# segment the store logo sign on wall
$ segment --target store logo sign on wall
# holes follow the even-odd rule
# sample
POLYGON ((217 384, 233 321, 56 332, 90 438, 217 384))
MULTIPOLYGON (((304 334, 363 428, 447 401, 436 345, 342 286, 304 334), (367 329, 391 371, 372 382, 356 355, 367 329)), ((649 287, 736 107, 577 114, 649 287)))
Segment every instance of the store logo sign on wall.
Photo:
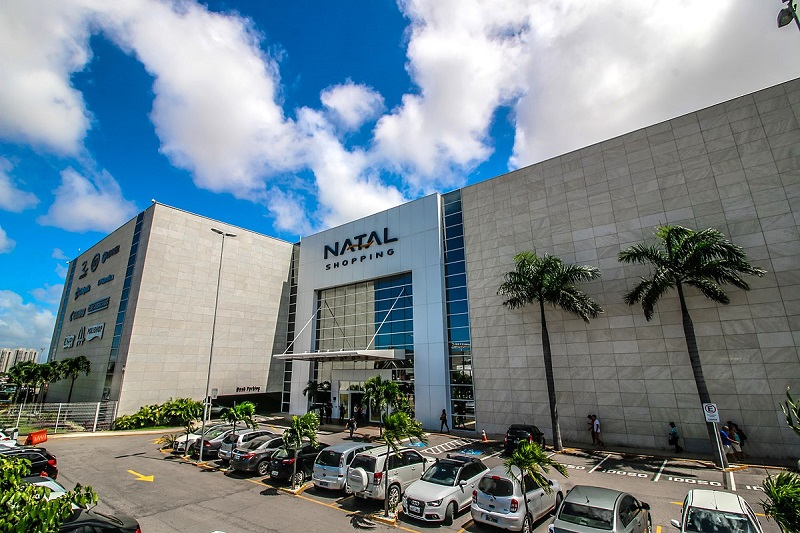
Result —
POLYGON ((98 300, 90 304, 87 309, 87 313, 90 314, 109 308, 110 297, 107 297, 100 300, 98 300))
POLYGON ((82 287, 78 287, 76 290, 74 299, 75 298, 76 299, 82 295, 87 293, 91 290, 91 285, 89 285, 82 287))
MULTIPOLYGON (((380 246, 398 241, 398 237, 390 237, 388 228, 383 228, 382 236, 376 231, 357 235, 352 238, 348 238, 341 242, 337 241, 332 245, 324 245, 324 259, 328 259, 330 255, 338 257, 348 252, 358 252, 366 250, 373 246, 380 246)), ((359 262, 382 258, 385 252, 386 255, 393 255, 395 250, 391 248, 386 250, 376 251, 373 253, 367 253, 355 256, 349 256, 340 262, 329 263, 324 267, 328 270, 355 264, 359 262)))
POLYGON ((99 323, 101 324, 90 325, 86 330, 86 341, 90 341, 95 338, 103 338, 104 327, 105 323, 99 323))
POLYGON ((113 274, 104 277, 98 280, 97 285, 99 286, 109 282, 113 280, 114 279, 114 275, 113 274))
POLYGON ((74 346, 75 340, 75 336, 73 335, 69 335, 64 338, 63 347, 65 349, 71 348, 74 346))
POLYGON ((80 328, 80 329, 77 336, 76 343, 77 346, 83 345, 85 340, 86 330, 85 326, 84 326, 80 328))
POLYGON ((81 308, 83 309, 76 310, 71 313, 69 317, 70 322, 71 321, 75 319, 82 318, 86 313, 86 308, 81 308))

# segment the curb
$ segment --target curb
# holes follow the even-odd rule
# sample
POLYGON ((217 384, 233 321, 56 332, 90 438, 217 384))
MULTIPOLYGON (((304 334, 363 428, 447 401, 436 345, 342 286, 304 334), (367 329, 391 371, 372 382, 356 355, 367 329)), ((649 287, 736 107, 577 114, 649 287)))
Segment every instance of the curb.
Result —
POLYGON ((283 492, 292 495, 296 496, 300 494, 313 485, 313 483, 306 482, 294 490, 290 488, 283 487, 279 487, 276 489, 280 492, 283 492))
POLYGON ((383 516, 382 511, 381 514, 376 514, 366 515, 369 519, 382 524, 386 525, 395 526, 398 520, 399 511, 395 511, 394 513, 390 513, 388 517, 383 516))

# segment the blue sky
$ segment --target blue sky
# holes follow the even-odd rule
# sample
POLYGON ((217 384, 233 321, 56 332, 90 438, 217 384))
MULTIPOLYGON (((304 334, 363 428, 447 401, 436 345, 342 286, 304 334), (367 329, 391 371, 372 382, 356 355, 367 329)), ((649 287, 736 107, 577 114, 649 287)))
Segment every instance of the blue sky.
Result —
POLYGON ((493 0, 247 1, 74 0, 4 0, 0 10, 0 347, 48 348, 68 261, 150 205, 151 199, 289 241, 436 191, 444 192, 667 119, 800 76, 800 34, 794 26, 776 29, 780 0, 714 2, 666 0, 493 0))

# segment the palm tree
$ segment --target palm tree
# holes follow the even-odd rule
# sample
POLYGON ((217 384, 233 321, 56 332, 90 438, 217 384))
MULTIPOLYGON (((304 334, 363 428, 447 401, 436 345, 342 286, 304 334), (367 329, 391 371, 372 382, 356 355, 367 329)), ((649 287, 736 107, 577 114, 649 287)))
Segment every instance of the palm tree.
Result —
POLYGON ((176 420, 181 422, 185 429, 187 435, 192 432, 194 425, 194 421, 201 417, 203 413, 203 403, 189 398, 179 398, 174 400, 170 399, 164 406, 164 416, 169 419, 169 424, 176 420))
MULTIPOLYGON (((528 511, 528 504, 527 493, 528 489, 525 485, 526 475, 532 480, 536 487, 541 488, 548 494, 552 493, 550 482, 544 474, 548 473, 551 467, 556 470, 565 477, 569 477, 566 466, 554 460, 546 453, 544 449, 534 442, 523 441, 515 451, 504 462, 508 475, 517 478, 520 482, 526 509, 525 517, 521 533, 530 533, 532 529, 532 521, 528 511)), ((560 504, 560 500, 556 499, 556 510, 560 504)))
POLYGON ((292 488, 294 490, 299 482, 302 483, 303 479, 303 474, 299 472, 299 481, 296 462, 298 450, 302 447, 304 441, 308 441, 312 445, 316 446, 317 442, 317 433, 319 426, 319 418, 316 413, 312 411, 300 416, 293 416, 290 425, 282 434, 283 444, 282 448, 287 452, 287 454, 291 452, 293 457, 292 488))
MULTIPOLYGON (((719 285, 728 283, 744 290, 751 289, 739 274, 764 276, 765 270, 750 265, 743 249, 727 240, 722 233, 713 228, 697 231, 680 226, 664 225, 656 228, 655 235, 659 242, 655 245, 638 244, 621 251, 618 256, 619 262, 646 264, 651 266, 650 278, 641 277, 639 284, 623 297, 626 304, 633 305, 640 302, 647 322, 652 319, 655 306, 663 295, 673 288, 677 290, 680 304, 683 326, 689 357, 701 403, 712 403, 704 377, 694 328, 685 297, 685 286, 693 287, 706 297, 715 302, 727 305, 731 301, 719 285)), ((718 448, 718 438, 713 424, 708 422, 707 427, 713 450, 718 448)), ((727 463, 724 454, 720 453, 721 466, 726 469, 727 463)))
POLYGON ((800 522, 800 475, 784 470, 774 477, 770 475, 764 480, 762 487, 768 499, 761 501, 766 516, 775 521, 783 532, 788 533, 795 532, 800 522))
POLYGON ((530 303, 538 302, 540 310, 542 345, 550 408, 554 447, 557 452, 562 449, 561 433, 558 418, 550 341, 545 312, 545 304, 549 304, 558 309, 577 315, 587 322, 604 311, 600 305, 583 292, 574 287, 577 282, 596 280, 600 275, 600 271, 595 266, 564 264, 559 258, 545 254, 540 258, 535 252, 527 251, 514 256, 515 270, 505 274, 504 281, 498 290, 498 294, 507 298, 502 304, 512 309, 520 308, 530 303))
POLYGON ((402 442, 408 439, 416 439, 424 443, 427 443, 427 437, 420 423, 416 420, 410 417, 403 411, 396 411, 383 416, 383 422, 384 430, 383 435, 383 439, 387 446, 387 455, 384 464, 383 478, 384 482, 385 506, 385 516, 388 516, 390 504, 394 509, 399 504, 400 498, 399 490, 396 494, 389 495, 388 478, 388 471, 389 457, 392 452, 397 453, 402 442))
POLYGON ((364 394, 362 401, 367 402, 378 415, 380 421, 379 426, 379 435, 382 435, 382 421, 384 413, 387 414, 390 406, 394 408, 397 404, 401 394, 399 386, 396 382, 389 380, 384 380, 378 375, 368 379, 364 383, 364 394))
POLYGON ((786 418, 788 426, 800 437, 800 400, 794 400, 790 394, 790 389, 788 386, 786 391, 787 400, 785 404, 781 404, 781 408, 786 418))
POLYGON ((44 404, 45 394, 45 386, 49 388, 49 384, 59 380, 63 378, 62 365, 56 361, 47 362, 40 365, 39 378, 39 382, 41 383, 39 399, 40 403, 44 404))
POLYGON ((76 380, 81 372, 88 376, 91 370, 91 361, 83 355, 73 358, 69 358, 62 360, 64 376, 71 379, 71 384, 68 397, 68 402, 70 404, 75 380, 76 380))
POLYGON ((241 421, 244 422, 246 427, 257 429, 258 425, 254 418, 255 414, 255 404, 250 401, 244 401, 227 410, 222 416, 223 419, 233 424, 233 433, 235 436, 237 423, 241 421))
POLYGON ((27 402, 27 398, 29 389, 39 382, 39 365, 31 361, 24 361, 13 366, 8 373, 9 378, 18 386, 16 401, 18 402, 22 388, 25 388, 25 396, 23 404, 27 402))

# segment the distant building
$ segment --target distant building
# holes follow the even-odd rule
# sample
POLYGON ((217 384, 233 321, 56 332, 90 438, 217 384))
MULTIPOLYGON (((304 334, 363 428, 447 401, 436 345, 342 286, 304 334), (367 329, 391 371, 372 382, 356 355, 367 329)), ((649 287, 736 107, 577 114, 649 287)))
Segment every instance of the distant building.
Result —
POLYGON ((12 367, 21 362, 30 361, 36 362, 39 354, 38 350, 27 348, 20 348, 14 349, 4 348, 0 348, 0 372, 8 372, 12 367))

